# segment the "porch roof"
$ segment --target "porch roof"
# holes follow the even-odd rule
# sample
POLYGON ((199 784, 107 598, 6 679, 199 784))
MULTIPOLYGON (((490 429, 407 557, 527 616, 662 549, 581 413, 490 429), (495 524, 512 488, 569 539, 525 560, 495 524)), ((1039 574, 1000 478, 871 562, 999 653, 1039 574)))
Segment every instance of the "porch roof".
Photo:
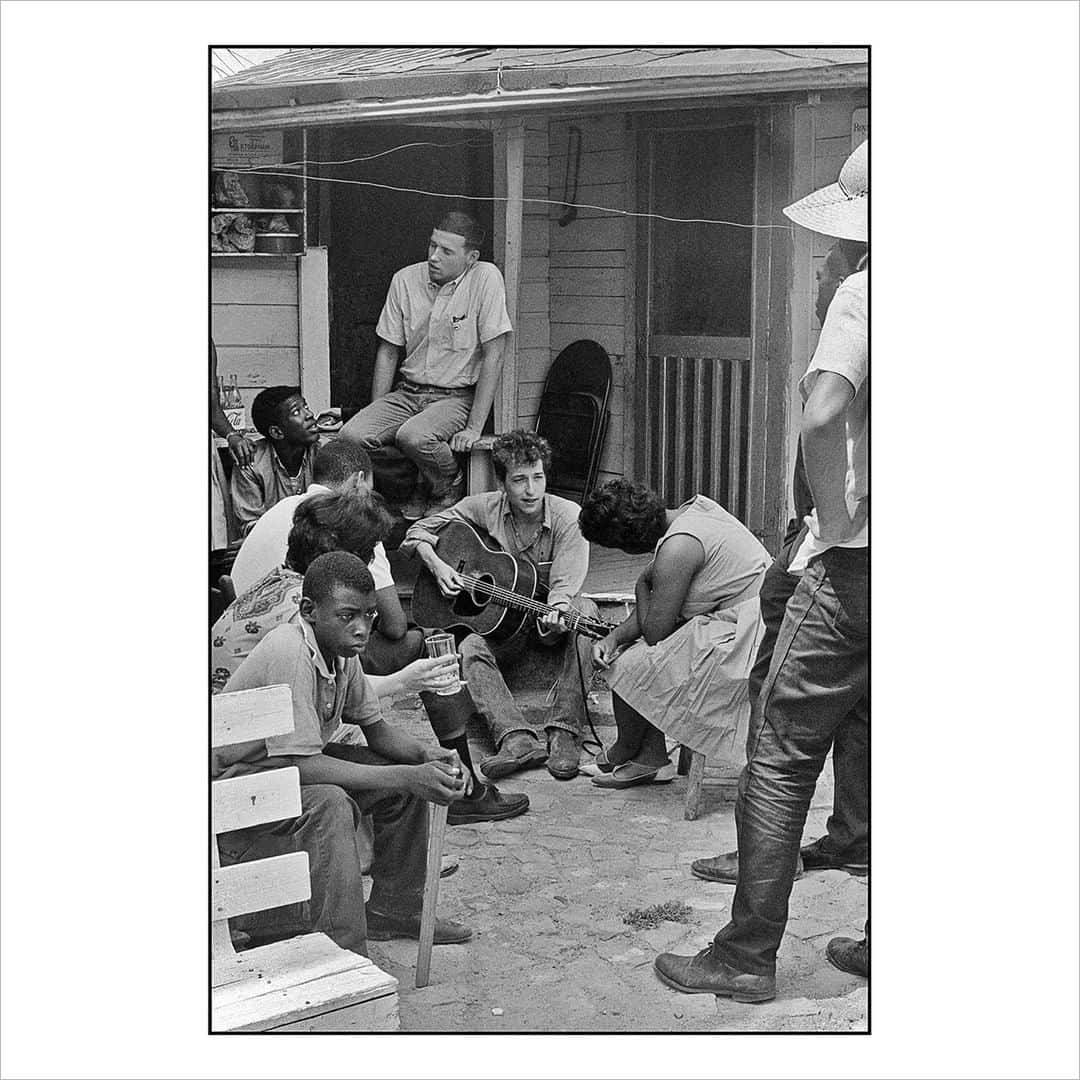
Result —
POLYGON ((601 102, 707 97, 723 95, 823 89, 868 84, 868 47, 822 48, 692 48, 626 47, 489 48, 485 47, 296 49, 212 85, 213 127, 220 130, 246 126, 283 126, 408 117, 461 117, 495 112, 541 110, 601 102))

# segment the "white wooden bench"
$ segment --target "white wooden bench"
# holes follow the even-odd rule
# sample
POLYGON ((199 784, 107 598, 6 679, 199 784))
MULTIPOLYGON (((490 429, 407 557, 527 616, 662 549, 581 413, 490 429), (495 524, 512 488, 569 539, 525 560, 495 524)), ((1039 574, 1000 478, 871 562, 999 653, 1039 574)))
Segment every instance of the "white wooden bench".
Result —
MULTIPOLYGON (((311 933, 237 953, 229 937, 228 918, 310 899, 308 855, 302 851, 225 867, 220 866, 217 834, 294 817, 302 812, 298 769, 290 767, 216 781, 212 785, 212 1032, 366 1032, 399 1030, 397 980, 377 967, 370 959, 338 947, 323 933, 311 933)), ((285 733, 293 729, 291 693, 286 685, 216 695, 212 700, 212 741, 214 749, 285 733)))

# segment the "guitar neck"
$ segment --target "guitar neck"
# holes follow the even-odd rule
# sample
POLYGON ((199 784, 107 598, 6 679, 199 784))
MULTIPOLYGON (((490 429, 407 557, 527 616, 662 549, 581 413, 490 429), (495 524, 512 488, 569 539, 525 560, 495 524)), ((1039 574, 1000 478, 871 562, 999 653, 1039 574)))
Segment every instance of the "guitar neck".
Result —
POLYGON ((605 637, 611 628, 578 612, 553 607, 497 586, 493 586, 482 580, 468 575, 461 575, 470 588, 484 593, 495 603, 501 606, 527 611, 541 617, 556 611, 571 631, 582 633, 594 637, 605 637))

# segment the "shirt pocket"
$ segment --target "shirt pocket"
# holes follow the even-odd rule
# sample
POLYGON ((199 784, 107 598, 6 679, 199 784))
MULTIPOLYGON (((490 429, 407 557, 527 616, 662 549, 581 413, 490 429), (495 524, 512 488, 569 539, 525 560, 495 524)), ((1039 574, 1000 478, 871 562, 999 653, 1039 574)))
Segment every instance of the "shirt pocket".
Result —
POLYGON ((478 329, 476 317, 467 312, 454 314, 451 310, 447 316, 449 343, 454 350, 469 355, 475 350, 478 344, 478 329))

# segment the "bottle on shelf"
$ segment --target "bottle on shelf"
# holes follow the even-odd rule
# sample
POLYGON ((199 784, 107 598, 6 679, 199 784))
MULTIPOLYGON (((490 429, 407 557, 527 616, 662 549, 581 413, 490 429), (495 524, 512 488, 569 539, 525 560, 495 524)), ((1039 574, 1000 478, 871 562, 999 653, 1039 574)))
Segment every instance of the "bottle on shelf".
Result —
POLYGON ((235 431, 242 432, 246 429, 245 407, 238 386, 238 374, 232 373, 230 383, 225 392, 223 403, 223 409, 230 424, 235 431))

